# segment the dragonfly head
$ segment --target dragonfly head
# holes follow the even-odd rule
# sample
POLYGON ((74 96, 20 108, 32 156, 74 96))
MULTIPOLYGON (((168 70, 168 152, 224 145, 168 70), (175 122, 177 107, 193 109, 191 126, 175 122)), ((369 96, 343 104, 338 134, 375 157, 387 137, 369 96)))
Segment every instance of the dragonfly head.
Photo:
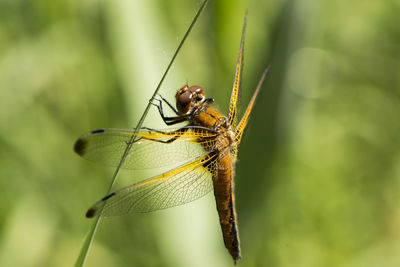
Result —
POLYGON ((194 106, 198 103, 204 100, 205 95, 203 90, 202 87, 194 85, 189 87, 190 86, 184 85, 176 94, 176 106, 178 110, 181 114, 186 114, 191 111, 194 106))

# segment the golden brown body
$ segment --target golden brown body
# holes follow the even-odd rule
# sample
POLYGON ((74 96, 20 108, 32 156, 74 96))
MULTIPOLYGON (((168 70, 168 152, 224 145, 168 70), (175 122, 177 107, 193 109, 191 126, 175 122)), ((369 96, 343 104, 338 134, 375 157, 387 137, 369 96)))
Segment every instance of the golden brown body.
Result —
POLYGON ((212 150, 217 151, 218 155, 217 165, 213 177, 214 193, 222 231, 225 246, 235 261, 235 262, 241 258, 240 253, 237 222, 235 209, 234 192, 234 184, 233 180, 234 176, 234 165, 237 157, 231 152, 231 148, 236 147, 234 133, 232 130, 227 118, 222 115, 216 110, 209 107, 199 107, 199 112, 194 114, 190 121, 192 125, 205 127, 217 131, 218 133, 212 150))
POLYGON ((226 118, 214 109, 210 108, 213 99, 205 97, 203 89, 199 86, 183 86, 176 94, 176 110, 166 99, 152 99, 166 125, 172 125, 184 122, 190 122, 187 126, 167 131, 145 128, 131 130, 115 129, 100 129, 92 131, 80 137, 75 144, 74 149, 81 156, 87 159, 117 168, 138 169, 154 168, 184 163, 179 166, 168 171, 125 187, 109 194, 98 201, 87 211, 86 216, 90 218, 97 216, 115 216, 138 212, 148 212, 167 208, 188 203, 203 196, 214 189, 215 198, 225 245, 235 262, 241 258, 234 198, 234 170, 238 149, 240 143, 258 94, 269 69, 265 70, 249 103, 240 121, 238 121, 238 99, 244 46, 245 20, 233 87, 229 107, 229 114, 226 118), (205 150, 182 150, 182 144, 200 144, 205 150), (162 103, 166 103, 175 113, 176 117, 166 117, 163 112, 162 103), (146 160, 149 156, 155 155, 150 161, 146 160), (171 157, 165 157, 169 152, 171 157))

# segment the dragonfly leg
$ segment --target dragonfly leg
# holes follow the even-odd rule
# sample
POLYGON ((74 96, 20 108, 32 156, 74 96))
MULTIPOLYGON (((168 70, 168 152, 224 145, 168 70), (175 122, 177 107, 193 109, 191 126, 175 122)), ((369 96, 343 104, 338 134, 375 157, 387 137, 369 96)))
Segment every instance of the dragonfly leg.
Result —
POLYGON ((161 99, 172 109, 177 116, 181 115, 180 114, 176 108, 167 100, 160 94, 158 94, 161 99))
POLYGON ((150 132, 155 132, 167 135, 173 135, 179 131, 181 130, 185 130, 186 131, 190 129, 194 129, 203 130, 216 134, 218 134, 218 131, 211 128, 200 126, 195 126, 189 125, 180 128, 174 131, 164 131, 147 127, 143 127, 140 129, 144 129, 149 131, 150 132))
MULTIPOLYGON (((179 112, 177 117, 168 117, 164 115, 163 107, 162 104, 162 100, 158 99, 151 99, 159 102, 157 103, 159 104, 154 103, 151 101, 150 103, 158 108, 158 110, 165 124, 169 126, 172 125, 186 121, 188 119, 188 115, 179 115, 179 112)), ((171 107, 173 106, 167 101, 167 104, 171 107)))
POLYGON ((189 129, 191 129, 187 127, 183 127, 175 131, 167 132, 161 131, 156 129, 152 129, 147 127, 143 127, 142 129, 145 129, 150 131, 172 136, 172 138, 167 140, 163 140, 148 138, 145 139, 150 140, 162 143, 171 143, 181 137, 183 133, 189 129))

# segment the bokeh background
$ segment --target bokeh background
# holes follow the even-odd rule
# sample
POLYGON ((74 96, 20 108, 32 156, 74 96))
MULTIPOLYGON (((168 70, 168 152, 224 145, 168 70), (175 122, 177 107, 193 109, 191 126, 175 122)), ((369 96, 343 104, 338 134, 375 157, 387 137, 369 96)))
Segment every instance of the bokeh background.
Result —
MULTIPOLYGON (((260 95, 240 149, 236 173, 236 195, 243 259, 238 263, 242 266, 400 266, 400 18, 400 2, 396 0, 376 1, 312 0, 220 1, 210 0, 161 89, 160 93, 172 101, 176 90, 185 83, 202 85, 221 111, 227 111, 245 10, 249 12, 245 51, 245 70, 243 76, 242 110, 245 108, 264 68, 271 63, 272 68, 260 95)), ((74 264, 92 221, 84 217, 86 209, 106 192, 113 170, 85 161, 72 152, 73 143, 83 133, 100 127, 131 128, 136 124, 174 51, 200 4, 198 0, 183 1, 145 0, 57 0, 0 0, 0 266, 70 266, 74 264)), ((138 214, 102 220, 85 266, 232 266, 233 262, 223 245, 213 195, 183 206, 148 214, 138 214)), ((122 172, 115 189, 144 178, 129 172, 122 172)), ((145 122, 146 126, 157 128, 164 127, 153 109, 145 122)))

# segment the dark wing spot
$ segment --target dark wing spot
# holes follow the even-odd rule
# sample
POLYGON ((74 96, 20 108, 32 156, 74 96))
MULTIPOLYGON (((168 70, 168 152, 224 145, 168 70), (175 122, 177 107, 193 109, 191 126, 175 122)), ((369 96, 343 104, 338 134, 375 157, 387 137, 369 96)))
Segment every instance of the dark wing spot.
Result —
POLYGON ((102 198, 101 201, 98 202, 86 212, 86 217, 88 218, 92 218, 99 212, 99 208, 103 207, 105 203, 104 202, 108 199, 115 195, 116 195, 115 192, 112 193, 102 198))
POLYGON ((102 201, 105 201, 111 197, 117 194, 114 192, 102 198, 102 201))
POLYGON ((103 133, 106 131, 103 129, 96 129, 98 130, 94 130, 90 133, 94 134, 103 133))
POLYGON ((214 157, 217 153, 217 151, 211 151, 209 154, 209 156, 203 160, 204 164, 203 162, 203 167, 207 168, 209 172, 212 172, 214 167, 216 167, 212 165, 214 164, 212 164, 215 159, 214 158, 214 157))
POLYGON ((74 146, 74 151, 78 154, 82 156, 84 153, 87 143, 85 140, 80 138, 80 139, 77 140, 74 146))
POLYGON ((86 213, 86 217, 89 218, 93 218, 97 212, 97 208, 90 208, 86 213))

